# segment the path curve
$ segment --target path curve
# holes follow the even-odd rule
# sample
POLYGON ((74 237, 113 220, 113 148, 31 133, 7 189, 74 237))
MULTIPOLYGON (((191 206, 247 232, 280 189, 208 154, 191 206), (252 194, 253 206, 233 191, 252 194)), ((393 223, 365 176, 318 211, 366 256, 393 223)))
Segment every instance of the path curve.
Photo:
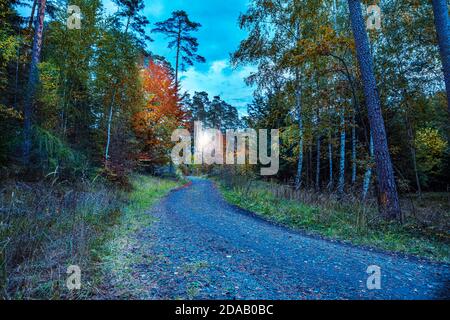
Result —
POLYGON ((419 259, 371 251, 367 249, 316 238, 278 226, 254 217, 226 203, 211 181, 199 178, 192 178, 192 184, 173 192, 149 212, 157 219, 150 227, 142 230, 138 237, 152 261, 144 264, 134 266, 133 274, 146 283, 146 298, 161 299, 193 298, 198 299, 416 299, 449 298, 450 276, 450 266, 419 259), (368 290, 366 284, 368 276, 366 271, 369 264, 381 267, 381 290, 368 290))

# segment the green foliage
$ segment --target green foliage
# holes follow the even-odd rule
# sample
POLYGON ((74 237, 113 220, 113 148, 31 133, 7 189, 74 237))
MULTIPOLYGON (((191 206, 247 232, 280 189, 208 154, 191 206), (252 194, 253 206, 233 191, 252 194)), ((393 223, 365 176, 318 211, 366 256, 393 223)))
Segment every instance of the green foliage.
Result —
POLYGON ((442 136, 437 129, 431 128, 421 128, 416 132, 415 144, 417 147, 417 160, 423 183, 426 185, 428 176, 435 176, 441 173, 443 168, 443 161, 448 145, 447 141, 442 136))
POLYGON ((16 0, 12 1, 0 0, 0 92, 6 89, 8 82, 8 77, 7 68, 9 63, 14 60, 17 56, 17 49, 19 46, 19 38, 14 31, 15 24, 17 23, 17 14, 11 5, 17 2, 16 0))
POLYGON ((8 34, 2 30, 0 30, 0 90, 6 89, 7 81, 6 68, 9 63, 17 56, 17 49, 19 45, 17 37, 8 34))
POLYGON ((89 165, 85 156, 81 153, 72 149, 58 137, 51 133, 50 131, 37 127, 35 133, 36 156, 39 162, 39 167, 48 175, 52 175, 56 177, 61 175, 67 177, 83 177, 88 173, 89 165))
POLYGON ((239 117, 237 109, 220 98, 220 96, 214 96, 212 101, 210 100, 207 92, 195 92, 192 99, 188 95, 183 101, 187 107, 190 117, 191 125, 193 128, 193 121, 201 121, 204 127, 219 128, 223 130, 230 129, 235 129, 241 127, 241 121, 239 117))

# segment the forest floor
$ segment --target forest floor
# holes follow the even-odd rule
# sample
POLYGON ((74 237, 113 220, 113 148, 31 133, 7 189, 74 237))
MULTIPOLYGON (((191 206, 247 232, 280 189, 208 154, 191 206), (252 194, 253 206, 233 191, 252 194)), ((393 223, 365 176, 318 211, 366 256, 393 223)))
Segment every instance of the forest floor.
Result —
POLYGON ((199 178, 192 178, 192 183, 173 191, 147 212, 151 220, 142 225, 139 231, 133 233, 127 232, 126 237, 118 238, 120 244, 105 264, 108 272, 107 283, 96 298, 117 299, 131 298, 136 299, 411 299, 450 298, 450 265, 405 255, 391 253, 324 239, 271 223, 247 211, 238 208, 227 203, 211 181, 199 178), (381 268, 381 288, 369 290, 367 286, 367 268, 373 264, 381 268))
POLYGON ((63 183, 52 184, 45 181, 33 182, 5 181, 0 184, 0 299, 88 299, 102 291, 105 275, 110 267, 126 271, 116 259, 130 243, 131 236, 138 232, 142 227, 151 224, 154 218, 145 212, 171 190, 182 185, 185 181, 177 181, 173 179, 163 179, 136 174, 129 178, 133 188, 124 190, 104 181, 77 183, 63 183), (68 266, 77 265, 81 271, 81 290, 68 290, 66 283, 68 266))

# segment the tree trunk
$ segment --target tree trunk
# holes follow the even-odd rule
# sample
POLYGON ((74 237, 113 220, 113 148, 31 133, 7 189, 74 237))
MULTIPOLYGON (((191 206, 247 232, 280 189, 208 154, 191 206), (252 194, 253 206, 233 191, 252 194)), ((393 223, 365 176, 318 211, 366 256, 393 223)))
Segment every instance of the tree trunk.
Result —
POLYGON ((313 184, 313 158, 312 160, 313 154, 313 149, 312 140, 308 147, 308 188, 310 188, 313 184))
POLYGON ((330 192, 333 188, 333 154, 331 137, 331 133, 330 132, 328 146, 329 165, 329 179, 328 188, 330 192))
POLYGON ((315 183, 316 191, 319 192, 320 190, 320 165, 321 149, 320 151, 321 143, 321 137, 322 136, 318 135, 316 145, 316 170, 315 183))
POLYGON ((176 59, 175 78, 175 87, 178 93, 178 79, 179 61, 180 50, 181 40, 181 22, 179 22, 179 26, 177 38, 177 44, 176 59))
POLYGON ((420 181, 418 173, 416 155, 415 143, 414 138, 414 134, 413 132, 411 123, 408 115, 408 111, 406 111, 405 114, 405 120, 406 124, 410 150, 413 164, 413 168, 414 170, 417 189, 419 196, 421 196, 421 188, 420 181))
POLYGON ((24 131, 23 154, 23 162, 25 165, 29 164, 32 141, 32 125, 33 107, 37 83, 39 79, 38 68, 38 64, 40 60, 40 56, 42 45, 44 21, 46 4, 46 0, 39 0, 38 5, 38 11, 35 23, 35 30, 33 42, 32 53, 29 76, 26 94, 24 101, 24 131))
POLYGON ((440 52, 443 68, 447 97, 447 101, 449 116, 450 114, 450 21, 448 11, 448 0, 432 0, 434 16, 435 25, 439 44, 440 52))
POLYGON ((297 171, 295 181, 295 189, 299 191, 302 181, 302 176, 303 154, 303 126, 302 117, 301 94, 300 73, 297 67, 295 78, 296 83, 295 100, 298 120, 299 138, 299 154, 297 167, 297 171))
POLYGON ((355 114, 356 110, 353 110, 352 117, 352 132, 351 130, 352 138, 352 142, 351 140, 352 148, 352 157, 351 155, 352 161, 352 172, 351 181, 352 185, 354 185, 356 181, 357 171, 356 147, 357 143, 356 138, 356 131, 355 114))
POLYGON ((105 164, 107 167, 107 163, 109 159, 109 152, 111 136, 111 130, 113 114, 114 103, 115 99, 116 91, 116 87, 114 87, 110 105, 109 115, 108 119, 107 130, 107 140, 105 150, 105 164))
POLYGON ((127 18, 127 21, 125 29, 124 34, 127 35, 131 20, 131 16, 130 14, 127 18))
POLYGON ((401 213, 391 158, 389 152, 384 122, 381 111, 380 100, 376 84, 375 74, 373 68, 373 63, 370 52, 369 43, 362 14, 361 4, 359 0, 348 0, 350 12, 350 18, 355 41, 358 62, 361 73, 370 126, 374 142, 374 153, 376 165, 379 207, 380 213, 387 219, 401 219, 401 213))
POLYGON ((339 170, 338 189, 338 193, 341 194, 344 192, 345 178, 345 148, 346 140, 345 121, 345 117, 344 110, 341 110, 340 119, 340 150, 339 155, 340 153, 339 170))
POLYGON ((20 62, 19 64, 20 58, 20 44, 17 48, 16 66, 15 71, 15 80, 14 99, 14 109, 17 110, 18 110, 17 101, 17 97, 19 89, 18 90, 19 68, 20 62))
POLYGON ((373 142, 372 134, 370 134, 369 153, 370 157, 370 161, 368 162, 366 171, 364 176, 363 185, 362 196, 362 200, 365 200, 367 196, 369 189, 371 180, 373 160, 374 149, 373 142))
POLYGON ((37 0, 34 0, 33 3, 31 11, 29 20, 28 24, 28 28, 31 29, 33 24, 34 16, 37 3, 37 0))

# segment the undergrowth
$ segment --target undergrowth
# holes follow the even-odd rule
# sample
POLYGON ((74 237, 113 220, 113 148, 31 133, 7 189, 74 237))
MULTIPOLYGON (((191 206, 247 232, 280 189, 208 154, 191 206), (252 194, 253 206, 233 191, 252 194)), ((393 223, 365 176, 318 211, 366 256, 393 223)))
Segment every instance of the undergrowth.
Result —
POLYGON ((163 196, 172 188, 178 185, 178 182, 137 175, 131 178, 133 188, 131 192, 126 191, 99 179, 94 183, 85 182, 76 184, 54 184, 47 182, 26 183, 14 181, 4 182, 0 187, 0 299, 83 299, 102 294, 105 280, 105 266, 114 262, 119 263, 126 247, 126 236, 151 223, 152 218, 144 212, 157 200, 163 196), (66 287, 67 269, 71 265, 78 265, 81 270, 81 289, 70 291, 66 287))

